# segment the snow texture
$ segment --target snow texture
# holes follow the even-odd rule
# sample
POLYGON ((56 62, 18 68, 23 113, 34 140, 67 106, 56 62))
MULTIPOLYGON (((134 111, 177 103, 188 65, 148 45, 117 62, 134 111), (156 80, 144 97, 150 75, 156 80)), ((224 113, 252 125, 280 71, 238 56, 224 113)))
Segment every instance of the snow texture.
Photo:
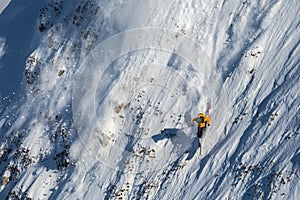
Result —
POLYGON ((268 0, 260 1, 208 1, 172 0, 160 1, 115 0, 111 1, 91 0, 46 0, 39 3, 33 0, 11 2, 0 15, 0 171, 1 178, 0 197, 10 199, 222 199, 299 199, 300 139, 299 56, 300 20, 299 14, 300 6, 299 1, 268 0), (210 104, 211 126, 207 127, 202 143, 202 153, 198 149, 197 126, 190 126, 190 119, 205 111, 210 104))
POLYGON ((2 0, 0 3, 0 15, 2 13, 9 4, 11 1, 12 0, 2 0))

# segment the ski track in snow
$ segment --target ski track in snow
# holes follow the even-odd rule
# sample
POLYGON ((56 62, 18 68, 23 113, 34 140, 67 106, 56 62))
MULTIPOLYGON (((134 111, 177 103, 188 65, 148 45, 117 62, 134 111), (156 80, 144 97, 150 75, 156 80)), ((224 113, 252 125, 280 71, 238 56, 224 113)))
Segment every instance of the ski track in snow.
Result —
POLYGON ((74 0, 70 3, 49 0, 37 5, 12 2, 0 16, 1 27, 0 32, 0 70, 5 67, 4 76, 14 73, 13 86, 1 84, 0 92, 6 95, 0 99, 0 130, 1 138, 0 155, 2 183, 0 190, 0 197, 23 199, 29 197, 35 199, 242 199, 297 199, 299 195, 299 120, 299 73, 299 40, 300 36, 299 21, 300 3, 295 0, 285 2, 281 0, 247 1, 217 1, 205 2, 170 0, 158 4, 154 2, 130 0, 125 2, 117 1, 74 0), (207 102, 211 104, 211 125, 205 133, 201 156, 197 150, 196 126, 189 127, 189 120, 200 111, 205 111, 207 102), (15 25, 21 24, 20 13, 34 7, 31 19, 24 19, 26 25, 36 28, 26 31, 24 44, 17 41, 15 25), (23 69, 6 67, 15 60, 23 69), (25 54, 20 54, 15 49, 26 49, 25 54), (10 25, 6 22, 8 18, 16 20, 10 25), (18 91, 16 97, 9 95, 14 90, 18 91))

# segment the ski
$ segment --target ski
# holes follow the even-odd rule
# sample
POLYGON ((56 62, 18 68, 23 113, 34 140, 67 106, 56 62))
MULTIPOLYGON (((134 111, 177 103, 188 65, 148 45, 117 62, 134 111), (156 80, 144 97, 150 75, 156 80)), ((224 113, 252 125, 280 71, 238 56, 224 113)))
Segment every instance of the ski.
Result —
POLYGON ((200 154, 201 156, 202 149, 201 138, 199 138, 199 148, 200 154))
POLYGON ((207 105, 206 112, 209 117, 210 117, 210 103, 207 103, 207 105))

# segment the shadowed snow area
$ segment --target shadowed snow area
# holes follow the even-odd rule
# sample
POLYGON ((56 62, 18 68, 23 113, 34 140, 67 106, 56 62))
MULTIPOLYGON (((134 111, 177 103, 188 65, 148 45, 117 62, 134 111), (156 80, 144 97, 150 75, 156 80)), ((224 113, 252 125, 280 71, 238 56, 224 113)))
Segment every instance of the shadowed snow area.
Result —
POLYGON ((26 60, 31 53, 35 50, 38 44, 38 38, 34 30, 36 28, 38 15, 39 10, 41 3, 33 0, 25 1, 7 1, 5 0, 0 2, 0 73, 0 103, 7 106, 7 101, 15 100, 20 98, 19 91, 21 87, 23 76, 25 70, 26 60), (1 6, 3 9, 5 5, 5 9, 1 12, 1 6), (4 50, 6 54, 2 54, 4 50))
POLYGON ((300 7, 299 1, 209 1, 205 2, 193 1, 169 0, 160 2, 131 0, 127 1, 75 0, 70 1, 46 0, 40 3, 12 1, 0 15, 0 136, 0 169, 1 179, 0 196, 9 199, 233 199, 297 199, 300 194, 299 175, 300 163, 299 106, 300 70, 299 63, 300 47, 299 11, 300 7), (200 112, 206 112, 210 106, 211 126, 207 127, 203 137, 201 154, 198 147, 197 126, 190 126, 190 119, 200 112))

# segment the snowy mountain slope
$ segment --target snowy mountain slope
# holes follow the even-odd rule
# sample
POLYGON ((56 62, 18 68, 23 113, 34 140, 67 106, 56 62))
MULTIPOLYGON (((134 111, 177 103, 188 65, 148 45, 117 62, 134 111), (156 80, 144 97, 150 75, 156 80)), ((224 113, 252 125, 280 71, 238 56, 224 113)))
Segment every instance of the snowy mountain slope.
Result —
MULTIPOLYGON (((39 12, 34 13, 39 19, 29 18, 28 24, 35 24, 34 33, 25 35, 40 38, 38 44, 33 40, 24 68, 16 73, 23 73, 21 98, 17 101, 11 98, 1 99, 2 109, 11 102, 2 112, 0 120, 1 148, 1 197, 20 199, 28 198, 39 199, 243 199, 296 199, 299 195, 299 53, 299 3, 295 1, 246 1, 238 3, 234 1, 213 2, 177 1, 165 1, 161 3, 145 1, 111 1, 75 0, 71 2, 57 1, 43 1, 39 12), (189 119, 200 111, 205 111, 207 103, 211 103, 212 124, 208 129, 204 138, 202 156, 197 150, 196 127, 189 127, 189 119)), ((7 67, 7 62, 3 61, 7 54, 8 35, 1 31, 0 36, 5 43, 4 54, 0 59, 1 64, 7 67)), ((1 26, 7 18, 2 14, 0 18, 1 26)), ((16 59, 24 60, 24 55, 20 56, 15 55, 16 59)), ((36 5, 28 3, 26 9, 36 5)), ((15 13, 6 9, 9 16, 15 13)), ((9 68, 11 73, 15 73, 15 69, 9 68)))
POLYGON ((0 25, 1 23, 0 30, 0 69, 1 69, 0 78, 0 98, 5 100, 4 101, 0 100, 1 104, 0 111, 2 110, 2 106, 7 106, 8 102, 17 100, 23 96, 19 91, 22 86, 22 78, 25 64, 28 57, 37 47, 39 39, 35 33, 34 30, 37 23, 39 9, 41 4, 32 0, 24 2, 22 1, 8 1, 1 1, 1 5, 6 5, 7 7, 1 12, 0 25), (1 55, 1 51, 5 51, 5 54, 1 55))
POLYGON ((12 0, 4 0, 0 2, 0 15, 2 13, 9 4, 11 1, 12 0))

